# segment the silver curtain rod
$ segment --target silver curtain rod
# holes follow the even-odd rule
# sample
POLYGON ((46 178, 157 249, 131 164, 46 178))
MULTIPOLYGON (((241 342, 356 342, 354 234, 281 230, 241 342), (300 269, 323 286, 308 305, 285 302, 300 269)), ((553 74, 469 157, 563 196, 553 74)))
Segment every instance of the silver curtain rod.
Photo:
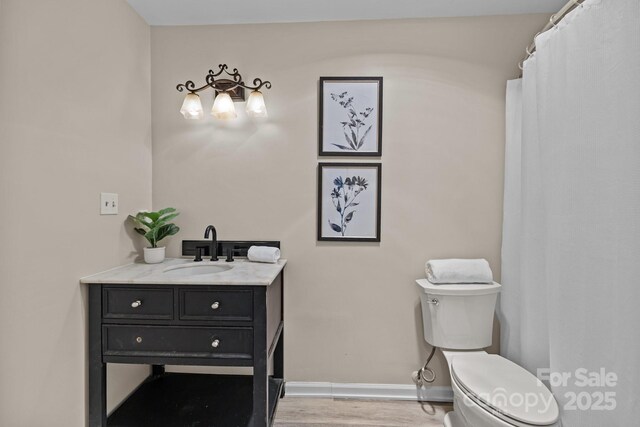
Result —
POLYGON ((587 0, 570 0, 560 11, 550 17, 549 21, 542 30, 535 35, 534 39, 530 45, 526 49, 527 56, 518 64, 519 69, 523 71, 523 63, 531 56, 532 56, 536 49, 535 38, 539 35, 553 28, 570 12, 584 3, 587 0))

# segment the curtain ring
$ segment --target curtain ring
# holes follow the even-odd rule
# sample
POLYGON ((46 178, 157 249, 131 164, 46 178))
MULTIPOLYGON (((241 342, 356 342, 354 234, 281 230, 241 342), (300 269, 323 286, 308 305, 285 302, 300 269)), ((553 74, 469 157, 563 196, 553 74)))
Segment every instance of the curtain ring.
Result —
POLYGON ((527 54, 528 57, 532 56, 533 54, 534 53, 529 50, 529 46, 527 46, 525 50, 527 54))
POLYGON ((518 63, 518 67, 522 72, 523 70, 523 68, 524 60, 523 60, 518 63))
POLYGON ((570 0, 571 4, 572 2, 574 6, 576 8, 580 7, 581 8, 585 7, 584 6, 584 0, 570 0))
POLYGON ((556 17, 555 13, 554 15, 551 16, 549 22, 550 20, 550 23, 554 29, 557 29, 557 23, 555 19, 556 17))

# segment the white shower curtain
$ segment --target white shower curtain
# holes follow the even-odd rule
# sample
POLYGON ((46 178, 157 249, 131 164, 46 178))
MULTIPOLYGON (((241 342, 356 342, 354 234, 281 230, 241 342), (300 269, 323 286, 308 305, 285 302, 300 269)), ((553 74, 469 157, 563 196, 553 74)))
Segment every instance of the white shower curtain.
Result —
POLYGON ((535 55, 524 63, 523 79, 509 82, 507 88, 507 133, 502 270, 503 289, 499 309, 502 331, 502 354, 536 374, 541 367, 565 376, 565 381, 551 381, 551 388, 560 406, 563 426, 575 427, 630 426, 640 425, 640 0, 588 0, 551 30, 537 37, 535 55), (585 372, 602 374, 602 368, 608 375, 608 384, 583 384, 582 377, 585 372))

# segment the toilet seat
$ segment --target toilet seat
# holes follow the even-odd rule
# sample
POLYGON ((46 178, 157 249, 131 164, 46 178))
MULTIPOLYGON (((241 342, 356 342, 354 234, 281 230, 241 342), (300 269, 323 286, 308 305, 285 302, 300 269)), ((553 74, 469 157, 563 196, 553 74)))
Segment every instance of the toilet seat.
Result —
POLYGON ((451 365, 452 378, 467 397, 493 415, 512 425, 521 426, 550 426, 557 422, 559 415, 559 410, 556 402, 551 393, 541 381, 523 368, 500 356, 483 353, 475 353, 466 355, 459 355, 453 358, 451 365))

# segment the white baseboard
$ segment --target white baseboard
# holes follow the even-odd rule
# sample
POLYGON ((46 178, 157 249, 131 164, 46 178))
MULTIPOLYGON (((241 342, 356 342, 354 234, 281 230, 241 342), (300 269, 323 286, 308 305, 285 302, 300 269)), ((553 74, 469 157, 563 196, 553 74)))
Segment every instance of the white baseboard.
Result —
POLYGON ((451 387, 442 386, 438 386, 419 388, 413 385, 399 384, 370 384, 348 383, 310 382, 303 382, 287 381, 285 387, 287 396, 296 397, 334 398, 351 399, 370 399, 393 400, 421 401, 442 402, 452 402, 453 398, 453 393, 451 387))

